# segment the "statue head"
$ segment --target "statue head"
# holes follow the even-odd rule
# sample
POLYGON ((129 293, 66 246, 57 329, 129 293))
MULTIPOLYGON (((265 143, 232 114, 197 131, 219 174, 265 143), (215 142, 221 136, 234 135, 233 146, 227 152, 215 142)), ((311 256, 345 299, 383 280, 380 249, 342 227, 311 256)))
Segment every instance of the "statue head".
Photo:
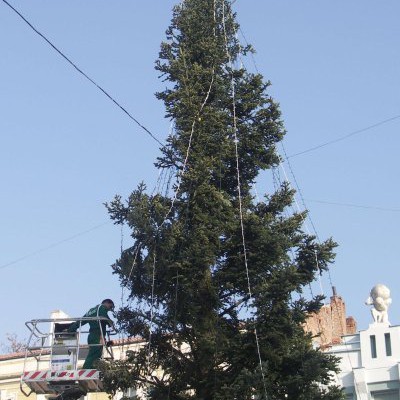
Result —
POLYGON ((372 288, 370 292, 370 296, 366 301, 366 305, 373 305, 373 308, 371 310, 375 323, 388 322, 388 318, 387 311, 392 301, 390 297, 390 291, 388 287, 382 284, 377 284, 372 288))

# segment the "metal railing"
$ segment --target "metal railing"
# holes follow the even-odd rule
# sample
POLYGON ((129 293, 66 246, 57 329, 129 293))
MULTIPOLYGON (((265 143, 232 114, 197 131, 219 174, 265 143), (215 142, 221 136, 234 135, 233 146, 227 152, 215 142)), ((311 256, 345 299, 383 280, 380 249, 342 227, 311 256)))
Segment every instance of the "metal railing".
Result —
MULTIPOLYGON (((26 322, 25 324, 30 331, 25 353, 24 368, 24 373, 26 370, 27 360, 33 357, 37 362, 36 370, 39 370, 40 364, 46 362, 50 363, 55 349, 59 350, 66 347, 69 351, 73 351, 76 355, 73 367, 77 369, 78 361, 83 359, 82 354, 82 349, 86 350, 91 347, 97 347, 102 346, 108 358, 113 358, 112 347, 106 346, 110 339, 111 332, 103 329, 104 322, 111 322, 107 317, 94 317, 67 318, 47 319, 37 319, 26 322), (82 326, 90 322, 97 322, 99 326, 100 338, 100 343, 92 344, 82 343, 82 338, 86 338, 86 335, 90 333, 90 329, 86 329, 82 326), (73 323, 78 325, 76 332, 68 332, 68 327, 73 323), (59 341, 60 337, 64 340, 72 339, 64 344, 59 341), (62 329, 64 325, 66 329, 62 329), (76 343, 71 343, 76 340, 76 343)), ((50 364, 47 369, 52 369, 50 364)))

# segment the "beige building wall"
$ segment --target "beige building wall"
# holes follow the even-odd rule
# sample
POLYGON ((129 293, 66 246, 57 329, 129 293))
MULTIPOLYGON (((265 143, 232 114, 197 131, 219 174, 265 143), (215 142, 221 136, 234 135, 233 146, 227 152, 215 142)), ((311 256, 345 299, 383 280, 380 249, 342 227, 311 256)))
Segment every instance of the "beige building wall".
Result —
MULTIPOLYGON (((12 353, 14 354, 0 355, 0 400, 21 400, 25 398, 24 394, 20 391, 20 377, 21 377, 24 365, 24 353, 12 353)), ((34 364, 31 359, 27 359, 27 367, 29 364, 32 368, 34 364)), ((30 399, 35 400, 39 400, 33 393, 30 397, 30 399)))
MULTIPOLYGON (((20 387, 20 379, 24 371, 25 353, 14 353, 12 354, 0 355, 0 400, 22 400, 26 399, 35 400, 47 400, 46 395, 31 393, 28 398, 25 396, 20 387)), ((121 359, 126 356, 126 351, 130 350, 134 350, 143 345, 143 341, 133 340, 127 344, 117 341, 117 345, 113 346, 114 359, 121 359)), ((36 360, 33 357, 29 357, 26 361, 25 371, 48 370, 49 368, 49 363, 42 362, 38 368, 36 360)), ((108 395, 104 392, 94 392, 84 396, 85 400, 109 400, 108 395)), ((30 390, 24 383, 21 388, 28 394, 30 390)), ((122 393, 115 396, 116 400, 122 397, 122 393)), ((83 365, 83 360, 80 360, 79 366, 83 365)))

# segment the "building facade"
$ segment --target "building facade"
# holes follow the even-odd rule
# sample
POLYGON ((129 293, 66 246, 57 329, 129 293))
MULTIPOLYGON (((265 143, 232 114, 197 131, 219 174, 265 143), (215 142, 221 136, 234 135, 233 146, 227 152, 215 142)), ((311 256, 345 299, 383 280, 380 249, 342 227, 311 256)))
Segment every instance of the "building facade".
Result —
MULTIPOLYGON (((38 393, 40 393, 40 387, 45 387, 44 381, 48 381, 48 374, 42 378, 43 373, 51 372, 56 374, 65 372, 68 373, 74 369, 81 370, 83 363, 88 352, 88 345, 86 345, 86 337, 88 332, 81 332, 78 341, 78 352, 76 353, 76 348, 70 344, 60 345, 55 342, 56 335, 54 320, 63 322, 63 318, 69 318, 68 315, 59 310, 52 312, 50 320, 42 320, 49 326, 49 333, 44 336, 46 343, 49 341, 51 345, 46 347, 42 344, 43 347, 29 347, 27 353, 24 352, 0 355, 0 400, 22 400, 26 398, 34 400, 46 400, 56 395, 36 394, 35 389, 31 390, 29 386, 20 379, 26 372, 33 377, 35 387, 39 388, 38 393), (58 354, 55 349, 64 349, 68 349, 68 354, 75 352, 76 356, 73 368, 71 369, 69 363, 69 359, 58 360, 58 354), (53 321, 49 325, 48 321, 53 321), (66 362, 62 364, 61 361, 66 362)), ((103 347, 103 356, 107 358, 111 357, 116 360, 125 359, 127 351, 136 351, 144 344, 143 340, 135 339, 126 340, 118 339, 116 339, 111 346, 103 347)), ((95 391, 101 389, 89 385, 88 393, 80 400, 109 400, 109 396, 105 392, 95 391)), ((128 393, 118 393, 113 400, 119 400, 122 396, 133 397, 137 394, 132 388, 128 393)), ((49 391, 42 391, 42 393, 49 393, 49 391)), ((71 373, 72 379, 76 376, 71 373)), ((90 374, 92 370, 87 370, 90 374)))
MULTIPOLYGON (((391 302, 389 290, 383 285, 376 285, 373 289, 367 303, 372 305, 373 323, 369 325, 368 329, 356 332, 356 323, 353 317, 346 317, 346 310, 344 300, 334 292, 329 304, 323 306, 319 313, 310 316, 304 328, 313 335, 315 343, 320 349, 336 356, 340 359, 340 372, 335 375, 336 383, 344 388, 347 400, 400 400, 400 326, 391 326, 388 320, 387 311, 391 302), (378 286, 377 294, 373 291, 378 286)), ((20 388, 20 379, 24 371, 37 371, 37 363, 34 357, 25 358, 25 353, 14 353, 6 355, 0 355, 0 400, 23 400, 29 388, 22 386, 22 392, 20 388)), ((115 359, 122 359, 126 357, 126 351, 131 350, 135 351, 144 344, 141 340, 115 342, 113 348, 115 359)), ((93 392, 86 395, 84 400, 105 400, 109 398, 107 394, 102 392, 93 392)), ((47 400, 46 395, 31 393, 29 398, 33 400, 47 400)), ((124 395, 134 397, 136 393, 132 390, 124 395)), ((114 398, 117 400, 123 396, 121 392, 114 398)), ((84 360, 79 360, 80 369, 84 360)))
POLYGON ((400 400, 400 326, 393 326, 389 323, 387 312, 391 302, 389 289, 383 285, 377 285, 371 290, 371 294, 366 303, 372 305, 373 323, 365 330, 343 336, 339 342, 331 345, 326 351, 340 358, 340 372, 336 377, 338 384, 344 388, 348 400, 400 400))
POLYGON ((337 376, 339 384, 344 387, 348 399, 361 400, 400 400, 400 326, 391 326, 387 323, 373 323, 366 329, 352 335, 347 335, 342 338, 342 342, 331 347, 328 352, 337 356, 340 358, 340 372, 337 376))
POLYGON ((333 294, 330 298, 330 303, 322 306, 318 313, 313 314, 309 316, 304 327, 306 331, 312 334, 314 343, 323 349, 332 345, 341 343, 343 336, 356 333, 357 327, 355 319, 351 316, 347 317, 346 312, 346 306, 342 296, 337 295, 335 287, 333 287, 333 294))

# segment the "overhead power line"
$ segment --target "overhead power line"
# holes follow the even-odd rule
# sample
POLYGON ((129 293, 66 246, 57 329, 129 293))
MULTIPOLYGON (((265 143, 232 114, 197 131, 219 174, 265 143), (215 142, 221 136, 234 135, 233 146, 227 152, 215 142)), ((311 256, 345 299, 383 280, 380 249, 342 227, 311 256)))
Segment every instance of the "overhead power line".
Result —
POLYGON ((54 243, 25 255, 18 258, 10 262, 0 265, 0 270, 10 266, 18 263, 26 259, 51 249, 65 243, 73 240, 79 237, 98 229, 104 226, 112 223, 112 221, 109 221, 95 226, 84 231, 82 231, 69 237, 63 239, 54 243))
POLYGON ((386 119, 366 127, 352 132, 338 138, 321 144, 302 151, 288 156, 288 158, 292 158, 300 155, 308 153, 329 145, 345 140, 353 136, 374 128, 392 121, 400 118, 400 115, 396 115, 396 116, 386 119))
POLYGON ((5 4, 17 14, 29 27, 47 43, 64 59, 77 71, 102 92, 106 96, 132 120, 151 137, 159 144, 163 147, 163 143, 147 128, 142 124, 114 98, 102 87, 98 84, 91 78, 81 69, 57 47, 39 31, 35 27, 16 9, 8 2, 6 0, 2 0, 5 4))
POLYGON ((395 212, 400 212, 400 208, 390 208, 375 206, 364 205, 349 203, 345 203, 329 201, 311 199, 307 199, 307 201, 311 202, 324 204, 331 205, 336 205, 340 206, 358 208, 367 209, 371 209, 380 211, 395 212))

